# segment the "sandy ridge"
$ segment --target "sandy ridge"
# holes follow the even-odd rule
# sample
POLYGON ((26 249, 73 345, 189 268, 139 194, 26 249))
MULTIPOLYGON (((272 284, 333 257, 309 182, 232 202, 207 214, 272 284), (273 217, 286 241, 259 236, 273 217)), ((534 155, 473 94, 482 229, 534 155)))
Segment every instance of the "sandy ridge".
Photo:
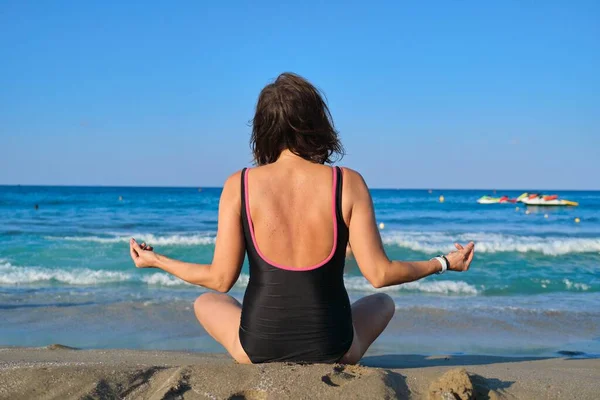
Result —
POLYGON ((364 364, 371 366, 305 365, 283 363, 260 365, 238 365, 225 355, 193 353, 121 350, 75 350, 60 345, 47 348, 0 348, 0 399, 243 399, 252 400, 275 399, 391 399, 400 398, 423 399, 509 399, 559 398, 600 399, 600 359, 516 359, 492 357, 442 357, 398 356, 366 357, 364 364))

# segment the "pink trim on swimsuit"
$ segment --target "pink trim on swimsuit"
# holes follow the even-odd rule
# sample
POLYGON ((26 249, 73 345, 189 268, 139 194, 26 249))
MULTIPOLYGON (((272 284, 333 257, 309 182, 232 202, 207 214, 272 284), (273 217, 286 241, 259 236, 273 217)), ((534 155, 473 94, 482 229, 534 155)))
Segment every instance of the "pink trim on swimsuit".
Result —
POLYGON ((292 271, 307 271, 317 269, 330 261, 335 253, 337 246, 337 239, 338 235, 337 226, 336 199, 337 175, 334 167, 332 168, 333 172, 332 206, 333 226, 334 231, 333 246, 329 256, 321 262, 313 266, 297 268, 285 266, 276 263, 268 259, 261 251, 258 246, 255 236, 253 224, 250 212, 248 182, 249 168, 245 172, 245 194, 246 212, 251 235, 254 246, 259 256, 267 263, 277 268, 292 271))

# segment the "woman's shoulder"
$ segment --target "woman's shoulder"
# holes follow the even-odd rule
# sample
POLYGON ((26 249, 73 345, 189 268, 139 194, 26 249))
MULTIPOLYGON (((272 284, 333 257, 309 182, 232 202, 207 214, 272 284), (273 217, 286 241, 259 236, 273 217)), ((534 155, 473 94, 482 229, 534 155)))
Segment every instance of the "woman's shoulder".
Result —
POLYGON ((230 198, 234 199, 239 198, 241 190, 241 186, 242 172, 244 170, 239 170, 229 175, 224 184, 222 193, 221 198, 230 198))
POLYGON ((229 186, 235 184, 239 185, 242 175, 242 173, 244 169, 241 169, 229 175, 225 182, 224 187, 229 186))
POLYGON ((363 187, 366 187, 366 183, 362 175, 357 171, 353 169, 345 167, 340 167, 343 173, 344 185, 350 188, 359 189, 363 187))

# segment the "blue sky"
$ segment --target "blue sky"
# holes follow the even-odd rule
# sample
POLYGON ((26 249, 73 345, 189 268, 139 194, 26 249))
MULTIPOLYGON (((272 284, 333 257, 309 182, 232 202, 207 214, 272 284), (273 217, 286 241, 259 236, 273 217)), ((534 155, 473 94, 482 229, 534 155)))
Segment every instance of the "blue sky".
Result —
POLYGON ((99 2, 3 0, 0 9, 0 184, 26 184, 220 186, 228 174, 250 163, 249 124, 260 89, 284 70, 303 74, 325 92, 347 153, 341 164, 360 170, 371 186, 405 188, 515 188, 600 189, 600 1, 524 1, 298 2, 107 1, 99 2))

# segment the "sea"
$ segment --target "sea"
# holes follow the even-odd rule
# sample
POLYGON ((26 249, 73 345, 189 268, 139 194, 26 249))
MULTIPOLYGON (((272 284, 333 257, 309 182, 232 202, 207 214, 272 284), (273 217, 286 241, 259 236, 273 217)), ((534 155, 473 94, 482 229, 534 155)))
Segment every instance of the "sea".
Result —
MULTIPOLYGON (((352 301, 376 292, 385 292, 394 299, 397 311, 389 326, 369 351, 369 355, 398 354, 467 354, 517 356, 556 356, 595 357, 600 355, 600 191, 548 192, 579 203, 578 207, 529 207, 518 203, 480 205, 476 201, 481 195, 494 195, 493 191, 465 190, 405 190, 375 189, 371 191, 385 250, 391 259, 422 260, 453 250, 453 242, 476 242, 476 253, 470 271, 431 276, 416 282, 375 290, 364 278, 352 256, 346 262, 345 283, 352 301)), ((132 237, 153 245, 156 251, 174 258, 201 263, 210 263, 214 249, 220 188, 201 188, 0 186, 0 346, 44 346, 55 343, 86 349, 123 348, 221 352, 225 351, 198 325, 193 312, 193 300, 207 289, 188 284, 157 269, 136 269, 129 257, 128 241, 132 237)), ((230 294, 241 301, 248 279, 247 262, 230 294)), ((497 195, 519 196, 523 191, 498 191, 497 195)))

